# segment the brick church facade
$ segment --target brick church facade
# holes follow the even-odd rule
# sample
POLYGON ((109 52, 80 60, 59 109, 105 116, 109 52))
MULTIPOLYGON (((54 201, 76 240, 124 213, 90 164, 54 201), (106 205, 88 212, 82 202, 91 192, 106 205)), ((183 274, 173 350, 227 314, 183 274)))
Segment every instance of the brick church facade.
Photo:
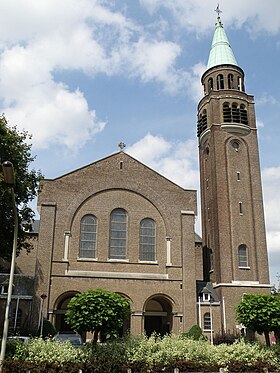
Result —
MULTIPOLYGON (((40 218, 39 230, 29 234, 34 243, 34 250, 29 254, 22 253, 18 259, 15 281, 24 282, 24 278, 30 278, 29 289, 21 290, 15 285, 13 298, 14 316, 21 310, 22 321, 30 328, 39 328, 41 314, 55 325, 58 331, 65 331, 69 329, 64 319, 68 301, 76 294, 91 289, 101 288, 115 292, 129 299, 131 303, 131 318, 125 321, 124 328, 134 335, 145 333, 187 332, 194 324, 199 324, 209 338, 224 332, 238 333, 241 327, 235 320, 235 307, 240 301, 243 293, 269 292, 269 278, 255 115, 253 97, 245 92, 243 71, 237 64, 218 15, 207 68, 202 77, 204 96, 198 104, 198 133, 201 185, 202 238, 195 234, 194 226, 197 209, 196 191, 183 189, 127 154, 123 150, 84 167, 52 180, 42 180, 38 203, 40 218)), ((5 284, 2 277, 2 290, 5 284)), ((6 298, 3 291, 1 297, 6 298)))

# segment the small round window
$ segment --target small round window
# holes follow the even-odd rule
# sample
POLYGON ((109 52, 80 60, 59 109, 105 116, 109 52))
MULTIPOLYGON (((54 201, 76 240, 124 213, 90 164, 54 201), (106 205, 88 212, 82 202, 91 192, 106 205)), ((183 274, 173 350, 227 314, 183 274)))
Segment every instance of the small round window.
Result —
POLYGON ((237 141, 232 141, 231 144, 234 150, 237 151, 238 151, 238 150, 240 146, 239 142, 237 141))

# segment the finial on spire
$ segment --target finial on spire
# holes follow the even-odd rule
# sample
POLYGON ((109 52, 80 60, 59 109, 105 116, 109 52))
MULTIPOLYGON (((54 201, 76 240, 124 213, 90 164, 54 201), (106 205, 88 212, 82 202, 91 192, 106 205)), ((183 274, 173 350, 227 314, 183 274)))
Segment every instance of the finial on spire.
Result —
POLYGON ((122 142, 121 141, 118 145, 118 146, 120 149, 120 151, 123 151, 126 146, 126 144, 122 142))
POLYGON ((215 10, 216 14, 217 12, 218 18, 220 18, 220 13, 222 13, 221 9, 220 11, 219 2, 215 10))

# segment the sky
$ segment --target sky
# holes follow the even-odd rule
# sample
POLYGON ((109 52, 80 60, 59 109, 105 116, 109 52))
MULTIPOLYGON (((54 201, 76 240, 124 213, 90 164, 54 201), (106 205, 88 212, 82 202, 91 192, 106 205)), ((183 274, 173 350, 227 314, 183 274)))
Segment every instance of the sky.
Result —
MULTIPOLYGON (((32 166, 42 171, 46 178, 54 178, 116 152, 121 141, 126 144, 126 152, 184 188, 199 190, 198 144, 196 136, 196 115, 197 105, 202 95, 200 78, 206 67, 215 25, 217 1, 212 0, 0 0, 0 108, 10 123, 33 134, 31 151, 38 156, 32 166)), ((280 88, 279 66, 280 60, 280 0, 220 0, 221 18, 238 64, 245 72, 246 92, 255 96, 270 267, 271 283, 277 284, 277 275, 280 271, 280 195, 279 191, 280 179, 280 88)), ((198 215, 196 229, 200 234, 200 219, 198 215)))

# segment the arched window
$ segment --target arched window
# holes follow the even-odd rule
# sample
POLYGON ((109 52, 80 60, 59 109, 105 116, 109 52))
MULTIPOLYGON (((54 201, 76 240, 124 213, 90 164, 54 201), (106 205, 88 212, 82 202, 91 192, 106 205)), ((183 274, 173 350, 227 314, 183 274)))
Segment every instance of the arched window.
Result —
POLYGON ((199 114, 197 125, 197 136, 199 137, 202 132, 207 128, 207 111, 204 109, 201 114, 199 114))
POLYGON ((240 111, 237 104, 235 103, 233 103, 232 106, 232 121, 238 123, 240 123, 240 111))
POLYGON ((149 218, 146 218, 141 221, 140 226, 140 260, 143 261, 155 261, 155 254, 156 226, 154 220, 153 220, 149 218))
POLYGON ((116 208, 118 209, 113 210, 111 214, 110 225, 110 238, 109 259, 126 259, 126 250, 127 228, 127 214, 125 210, 120 208, 116 208))
POLYGON ((248 249, 246 245, 244 244, 243 244, 238 247, 238 261, 239 267, 247 267, 249 266, 248 261, 248 249))
POLYGON ((234 85, 233 74, 228 74, 228 89, 234 89, 234 85))
POLYGON ((91 215, 86 215, 81 219, 80 230, 80 250, 79 257, 82 258, 96 258, 96 240, 97 224, 97 220, 95 216, 91 215))
POLYGON ((241 104, 240 107, 240 112, 241 122, 242 124, 246 124, 247 126, 248 122, 248 117, 246 108, 244 104, 241 104))
POLYGON ((223 121, 227 123, 232 121, 231 111, 231 107, 230 109, 229 103, 224 103, 223 106, 223 121))
POLYGON ((224 89, 224 76, 221 74, 220 73, 217 77, 217 89, 219 90, 224 89))
POLYGON ((210 93, 213 89, 213 80, 214 79, 210 78, 208 80, 208 93, 210 93))
POLYGON ((209 312, 208 312, 204 314, 203 319, 203 326, 204 330, 211 330, 211 316, 209 312))

